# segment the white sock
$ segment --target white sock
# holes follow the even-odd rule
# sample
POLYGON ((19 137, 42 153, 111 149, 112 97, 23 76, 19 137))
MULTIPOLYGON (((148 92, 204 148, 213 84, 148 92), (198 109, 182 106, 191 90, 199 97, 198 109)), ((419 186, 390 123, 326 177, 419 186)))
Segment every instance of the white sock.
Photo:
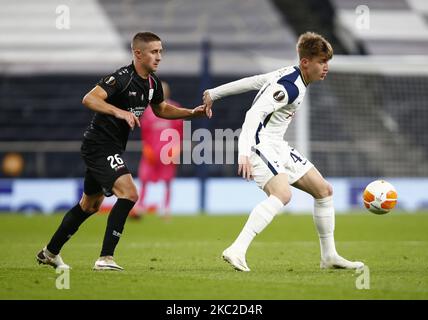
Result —
POLYGON ((261 232, 266 226, 270 224, 276 214, 281 210, 284 205, 276 196, 272 195, 265 200, 261 202, 254 208, 250 214, 248 219, 244 227, 232 246, 245 253, 255 236, 261 232))
POLYGON ((334 197, 330 196, 322 199, 315 199, 314 204, 314 209, 313 218, 319 235, 321 252, 321 258, 325 258, 337 255, 334 238, 335 220, 335 215, 333 203, 333 198, 334 197))

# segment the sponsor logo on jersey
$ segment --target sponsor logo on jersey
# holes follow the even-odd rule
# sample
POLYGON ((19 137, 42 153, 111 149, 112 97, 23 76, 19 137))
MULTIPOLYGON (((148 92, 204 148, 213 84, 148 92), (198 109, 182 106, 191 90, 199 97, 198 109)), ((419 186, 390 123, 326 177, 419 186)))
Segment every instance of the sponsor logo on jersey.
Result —
POLYGON ((143 113, 145 109, 145 107, 139 107, 141 106, 134 108, 128 108, 128 111, 133 113, 136 117, 140 117, 143 113))
POLYGON ((285 97, 285 93, 283 91, 279 90, 280 91, 276 91, 273 95, 273 98, 277 101, 279 102, 283 100, 285 97))
POLYGON ((137 92, 129 91, 129 96, 136 96, 137 92))
POLYGON ((149 89, 149 99, 148 97, 150 103, 150 101, 151 101, 153 97, 154 89, 149 89))
POLYGON ((111 76, 105 79, 105 83, 112 86, 116 83, 116 80, 114 76, 111 76))

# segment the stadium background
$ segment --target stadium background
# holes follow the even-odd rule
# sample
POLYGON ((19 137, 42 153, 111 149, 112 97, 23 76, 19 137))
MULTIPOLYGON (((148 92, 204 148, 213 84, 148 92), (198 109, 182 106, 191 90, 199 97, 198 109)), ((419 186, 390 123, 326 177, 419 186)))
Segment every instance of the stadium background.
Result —
MULTIPOLYGON (((428 96, 428 2, 424 0, 307 0, 198 0, 42 0, 0 0, 0 277, 0 299, 251 299, 427 299, 428 187, 428 96), (69 291, 58 288, 58 275, 50 268, 36 265, 34 257, 58 226, 65 210, 74 205, 81 195, 84 169, 79 153, 82 134, 93 114, 81 104, 82 96, 103 76, 130 62, 129 42, 133 34, 142 30, 149 30, 161 35, 165 52, 158 74, 171 85, 173 99, 188 107, 199 105, 202 89, 246 76, 270 71, 285 65, 296 64, 295 43, 300 33, 310 30, 323 34, 333 43, 335 54, 326 81, 311 85, 303 107, 299 111, 286 137, 314 163, 334 186, 334 199, 337 212, 335 237, 338 250, 345 258, 362 260, 370 269, 370 290, 357 286, 361 275, 350 270, 319 270, 319 246, 311 215, 312 200, 293 189, 292 201, 267 229, 256 238, 247 255, 252 273, 235 273, 220 260, 220 253, 233 241, 253 206, 265 197, 253 182, 247 182, 236 176, 237 164, 181 165, 173 189, 172 220, 167 223, 156 215, 128 221, 114 258, 126 271, 114 274, 91 272, 93 263, 99 253, 108 215, 102 214, 90 218, 60 253, 72 267, 69 291), (368 181, 384 177, 397 187, 400 207, 385 216, 375 216, 362 208, 361 193, 368 181)), ((216 101, 213 119, 192 121, 192 134, 199 128, 208 128, 214 138, 216 129, 239 129, 255 92, 216 101)), ((135 177, 141 148, 137 129, 131 136, 125 158, 135 177)), ((147 195, 149 201, 159 203, 163 185, 154 185, 147 195)), ((403 307, 394 303, 382 308, 382 313, 403 307)), ((320 308, 299 308, 299 315, 314 309, 320 308)), ((110 197, 103 206, 106 211, 113 201, 110 197)), ((141 309, 146 316, 153 304, 141 309)), ((198 141, 189 141, 194 148, 198 141)))
MULTIPOLYGON (((425 192, 428 174, 427 86, 428 82, 428 6, 423 0, 366 1, 363 7, 358 0, 334 0, 328 1, 302 0, 297 3, 285 0, 259 1, 175 1, 49 0, 38 3, 28 0, 15 1, 1 0, 0 74, 0 157, 2 164, 0 187, 0 211, 49 212, 67 209, 79 198, 84 167, 79 155, 80 139, 93 114, 81 105, 81 98, 101 77, 130 62, 129 42, 133 34, 142 30, 151 30, 162 37, 165 53, 158 74, 171 85, 173 98, 189 108, 199 104, 203 89, 246 76, 270 71, 288 64, 296 64, 295 41, 301 32, 312 30, 325 35, 333 44, 335 54, 327 81, 310 85, 307 103, 298 114, 287 135, 290 142, 306 155, 333 184, 336 190, 336 203, 339 211, 361 207, 360 192, 371 179, 384 178, 396 184, 400 198, 399 205, 408 212, 428 206, 428 197, 425 192), (42 196, 41 190, 50 194, 49 198, 42 196)), ((239 180, 236 175, 237 164, 181 164, 173 191, 172 211, 176 213, 240 213, 248 211, 263 194, 252 184, 239 180)), ((218 129, 239 129, 255 92, 223 99, 215 104, 215 117, 211 120, 194 120, 191 124, 193 131, 199 128, 218 129)), ((131 135, 125 158, 135 177, 140 155, 139 130, 131 135)), ((297 200, 287 210, 295 212, 309 212, 311 205, 310 199, 295 191, 297 200)), ((156 185, 149 189, 148 200, 155 203, 163 185, 156 185)), ((235 160, 238 142, 235 138, 235 160)))

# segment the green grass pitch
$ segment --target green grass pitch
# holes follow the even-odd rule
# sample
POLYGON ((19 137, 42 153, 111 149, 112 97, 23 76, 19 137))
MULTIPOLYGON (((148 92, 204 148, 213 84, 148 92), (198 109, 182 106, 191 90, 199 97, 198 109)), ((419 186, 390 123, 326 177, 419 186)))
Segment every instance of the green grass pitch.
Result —
POLYGON ((248 252, 247 261, 252 271, 248 273, 237 272, 220 259, 220 254, 235 238, 246 220, 247 216, 219 216, 175 217, 168 223, 156 216, 150 216, 138 221, 128 220, 121 240, 116 251, 115 260, 125 268, 125 272, 92 272, 92 266, 100 251, 106 220, 105 214, 91 217, 65 246, 61 254, 65 262, 71 265, 69 289, 58 290, 55 285, 58 275, 52 267, 37 265, 34 254, 47 242, 61 220, 62 215, 42 216, 28 216, 13 214, 0 214, 0 299, 155 299, 180 300, 235 299, 277 300, 292 299, 428 299, 428 213, 406 214, 397 211, 383 216, 378 216, 365 212, 357 212, 346 215, 336 215, 336 244, 339 253, 349 259, 360 259, 369 266, 369 289, 357 289, 356 282, 362 283, 362 275, 350 270, 319 270, 319 244, 311 215, 280 215, 254 241, 248 252))

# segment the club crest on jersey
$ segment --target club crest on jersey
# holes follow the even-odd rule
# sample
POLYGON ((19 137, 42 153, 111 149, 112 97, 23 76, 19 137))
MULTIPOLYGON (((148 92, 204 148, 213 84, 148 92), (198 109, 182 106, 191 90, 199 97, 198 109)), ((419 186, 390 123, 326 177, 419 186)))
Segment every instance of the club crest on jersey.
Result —
POLYGON ((281 90, 274 92, 273 97, 277 102, 278 102, 282 101, 285 97, 285 93, 282 91, 281 90))
POLYGON ((112 86, 113 85, 116 83, 116 80, 114 76, 111 76, 105 79, 105 83, 112 86))

